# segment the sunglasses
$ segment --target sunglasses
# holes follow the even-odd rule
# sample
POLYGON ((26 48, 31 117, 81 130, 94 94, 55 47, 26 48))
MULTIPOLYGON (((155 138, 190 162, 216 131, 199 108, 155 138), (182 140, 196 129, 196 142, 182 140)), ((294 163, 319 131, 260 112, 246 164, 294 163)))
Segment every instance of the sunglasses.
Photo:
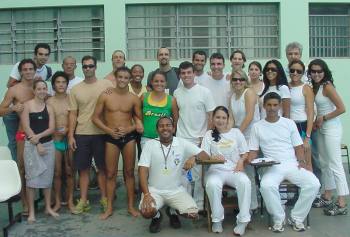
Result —
POLYGON ((266 72, 278 72, 277 68, 270 67, 272 68, 268 68, 267 67, 266 72))
POLYGON ((90 64, 86 65, 82 65, 82 68, 85 69, 91 68, 90 69, 95 67, 95 65, 93 64, 90 64))
POLYGON ((296 73, 300 75, 303 74, 303 70, 295 69, 291 69, 289 70, 290 74, 292 74, 296 73))
POLYGON ((311 68, 310 72, 313 74, 317 74, 316 73, 320 74, 324 72, 323 70, 312 70, 311 68))
POLYGON ((237 81, 243 82, 247 80, 244 78, 232 78, 232 81, 236 82, 237 81))

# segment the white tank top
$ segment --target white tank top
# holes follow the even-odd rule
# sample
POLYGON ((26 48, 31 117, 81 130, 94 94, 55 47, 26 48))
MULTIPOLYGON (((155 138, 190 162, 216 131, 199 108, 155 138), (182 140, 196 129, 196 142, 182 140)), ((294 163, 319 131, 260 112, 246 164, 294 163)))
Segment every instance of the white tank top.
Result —
MULTIPOLYGON (((245 89, 240 98, 236 100, 236 96, 235 93, 233 93, 230 100, 230 104, 231 108, 234 118, 236 127, 240 127, 246 115, 245 102, 245 94, 248 89, 245 89)), ((260 120, 260 115, 258 103, 256 102, 254 106, 254 113, 253 118, 251 122, 248 126, 243 133, 247 141, 248 138, 249 139, 250 132, 252 125, 260 120)))
POLYGON ((292 120, 300 122, 305 121, 307 120, 306 105, 305 96, 304 98, 303 92, 303 88, 305 84, 302 84, 302 85, 290 88, 291 98, 290 117, 292 120))
MULTIPOLYGON (((332 101, 327 97, 323 95, 323 85, 320 85, 319 89, 315 97, 315 101, 317 108, 317 116, 322 116, 332 112, 336 109, 336 107, 332 101)), ((335 121, 339 120, 339 118, 338 116, 334 118, 329 120, 330 121, 335 121)))

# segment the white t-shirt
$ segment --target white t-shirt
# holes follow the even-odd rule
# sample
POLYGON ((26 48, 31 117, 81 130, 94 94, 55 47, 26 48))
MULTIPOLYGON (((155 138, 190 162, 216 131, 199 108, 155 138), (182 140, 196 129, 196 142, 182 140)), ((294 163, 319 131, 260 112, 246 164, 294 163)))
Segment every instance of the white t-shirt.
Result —
MULTIPOLYGON (((41 68, 37 68, 36 71, 36 73, 34 77, 35 78, 41 77, 42 80, 46 81, 47 77, 47 68, 44 64, 41 68)), ((10 76, 11 77, 17 80, 20 80, 21 78, 18 68, 20 62, 17 62, 13 67, 11 71, 10 76)))
MULTIPOLYGON (((266 118, 266 112, 264 108, 263 107, 263 100, 265 95, 271 92, 275 92, 280 95, 282 99, 290 99, 291 97, 289 88, 285 85, 281 85, 277 90, 277 87, 275 86, 269 86, 268 90, 264 93, 264 95, 260 97, 259 101, 260 109, 260 118, 262 119, 266 118)), ((283 113, 282 106, 281 107, 278 114, 280 115, 278 116, 282 116, 283 113)))
POLYGON ((212 136, 212 130, 207 131, 204 137, 202 142, 201 147, 205 152, 211 155, 224 155, 226 162, 223 164, 216 164, 210 166, 210 170, 220 170, 233 171, 237 164, 237 162, 240 158, 240 155, 247 153, 249 150, 245 139, 243 135, 240 130, 236 128, 232 128, 231 130, 225 133, 220 134, 220 139, 217 143, 212 136))
POLYGON ((67 93, 69 94, 70 91, 73 87, 74 86, 84 80, 83 78, 76 76, 74 78, 70 80, 67 88, 67 93))
POLYGON ((148 182, 149 186, 156 189, 161 192, 166 193, 175 193, 182 189, 181 183, 183 166, 185 161, 192 156, 199 154, 203 150, 198 147, 182 138, 174 137, 172 144, 167 146, 161 145, 160 141, 154 139, 147 141, 142 151, 138 166, 143 166, 149 168, 149 173, 148 182), (166 163, 165 161, 164 153, 166 157, 169 151, 169 154, 166 163), (163 147, 164 155, 162 151, 161 146, 163 147))
POLYGON ((174 95, 177 101, 177 104, 179 108, 179 119, 177 125, 177 136, 188 139, 194 139, 195 143, 199 144, 198 139, 203 136, 207 130, 208 120, 207 112, 213 111, 215 109, 215 105, 213 97, 210 91, 206 88, 200 85, 195 84, 192 88, 188 89, 182 86, 175 90, 174 95))
POLYGON ((251 133, 249 143, 249 149, 257 151, 260 147, 263 153, 265 158, 275 159, 276 161, 285 162, 297 163, 297 159, 295 153, 294 147, 304 144, 300 136, 294 121, 283 117, 279 117, 279 120, 273 123, 267 121, 263 119, 258 122, 254 124, 251 133))
POLYGON ((228 108, 230 92, 230 81, 226 79, 226 74, 224 74, 222 78, 218 80, 214 79, 210 76, 206 77, 203 77, 198 83, 203 86, 209 89, 213 95, 216 106, 224 106, 228 108))

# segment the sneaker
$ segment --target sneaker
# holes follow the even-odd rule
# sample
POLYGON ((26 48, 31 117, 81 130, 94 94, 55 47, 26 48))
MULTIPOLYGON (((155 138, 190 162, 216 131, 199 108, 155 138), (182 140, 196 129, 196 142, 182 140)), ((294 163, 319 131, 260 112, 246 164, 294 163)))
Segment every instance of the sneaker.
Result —
POLYGON ((222 233, 223 231, 222 222, 220 221, 218 222, 212 222, 212 232, 215 233, 222 233))
POLYGON ((249 222, 237 222, 237 224, 233 231, 233 234, 237 236, 241 236, 244 235, 245 231, 246 228, 249 222))
POLYGON ((101 198, 100 201, 101 208, 104 213, 107 209, 107 198, 105 197, 103 198, 101 198))
POLYGON ((284 227, 283 223, 274 223, 274 225, 272 227, 272 231, 276 233, 280 233, 284 231, 284 227))
POLYGON ((288 218, 288 222, 290 226, 291 225, 295 231, 300 232, 305 231, 305 227, 303 223, 301 222, 297 222, 293 219, 292 218, 288 218))
POLYGON ((330 205, 331 203, 332 205, 332 200, 330 200, 324 199, 322 196, 317 198, 313 201, 312 206, 312 207, 317 208, 326 207, 330 205))
POLYGON ((332 206, 331 204, 328 208, 326 208, 323 210, 325 215, 331 216, 342 215, 346 215, 348 211, 347 208, 347 206, 341 207, 337 204, 335 202, 332 206))
POLYGON ((78 215, 76 214, 81 214, 81 213, 89 211, 91 208, 90 204, 89 206, 89 202, 88 199, 85 203, 80 199, 79 201, 78 199, 78 203, 75 207, 74 211, 72 211, 72 213, 78 215))
POLYGON ((171 214, 170 211, 170 207, 167 207, 166 212, 166 213, 169 218, 170 222, 170 226, 175 229, 177 229, 181 228, 181 223, 177 214, 171 214))
POLYGON ((152 218, 152 219, 151 223, 149 227, 149 231, 152 233, 155 233, 160 232, 161 226, 160 226, 162 219, 162 214, 163 213, 159 212, 160 214, 159 218, 152 218))

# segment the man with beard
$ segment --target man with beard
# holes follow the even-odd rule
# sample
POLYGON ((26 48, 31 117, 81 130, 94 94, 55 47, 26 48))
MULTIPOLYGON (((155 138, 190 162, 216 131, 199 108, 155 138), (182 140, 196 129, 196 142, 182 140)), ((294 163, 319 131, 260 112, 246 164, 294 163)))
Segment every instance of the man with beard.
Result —
POLYGON ((178 70, 179 69, 175 67, 171 67, 170 62, 170 53, 169 49, 165 47, 162 47, 158 49, 157 54, 157 59, 159 63, 159 68, 154 71, 150 72, 148 76, 147 85, 150 89, 151 87, 150 83, 152 76, 153 78, 153 74, 159 71, 164 72, 166 75, 166 79, 167 85, 166 90, 167 94, 173 95, 173 94, 177 87, 179 82, 178 70))

